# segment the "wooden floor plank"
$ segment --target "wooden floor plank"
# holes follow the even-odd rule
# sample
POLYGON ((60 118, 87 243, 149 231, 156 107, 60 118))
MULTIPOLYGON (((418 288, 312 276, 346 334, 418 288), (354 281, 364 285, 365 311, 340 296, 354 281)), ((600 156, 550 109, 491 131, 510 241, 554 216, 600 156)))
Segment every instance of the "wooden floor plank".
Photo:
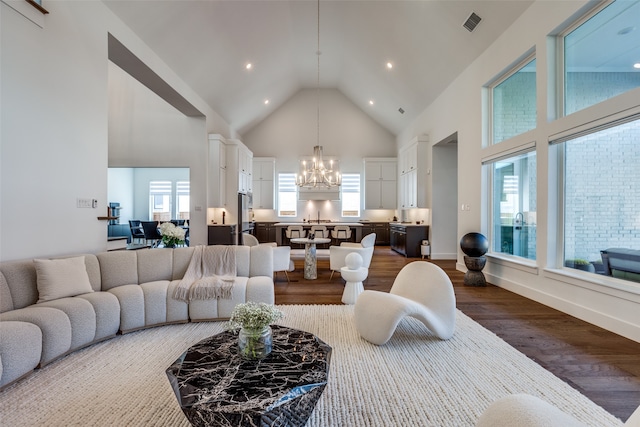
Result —
MULTIPOLYGON (((454 286, 458 308, 466 314, 614 415, 625 421, 640 404, 640 344, 500 288, 492 285, 482 288, 468 287, 463 284, 463 274, 455 269, 455 261, 432 261, 446 271, 454 286)), ((275 279, 276 304, 340 304, 345 281, 336 273, 330 282, 329 260, 318 259, 318 280, 305 280, 303 276, 303 260, 297 258, 295 262, 296 270, 288 275, 293 280, 288 283, 284 274, 279 274, 275 279)), ((388 292, 397 273, 406 264, 420 259, 408 259, 394 252, 388 247, 376 247, 365 288, 388 292)))

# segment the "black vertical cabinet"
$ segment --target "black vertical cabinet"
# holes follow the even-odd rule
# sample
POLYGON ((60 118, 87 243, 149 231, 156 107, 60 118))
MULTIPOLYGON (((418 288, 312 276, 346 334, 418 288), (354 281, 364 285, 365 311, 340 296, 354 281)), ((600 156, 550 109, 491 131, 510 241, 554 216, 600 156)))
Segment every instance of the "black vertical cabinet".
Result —
POLYGON ((237 227, 234 223, 230 225, 216 225, 208 226, 208 245, 237 245, 237 227))
POLYGON ((276 242, 276 227, 274 226, 275 222, 255 222, 255 229, 254 233, 256 237, 260 243, 272 242, 276 242))
POLYGON ((429 230, 429 226, 425 225, 416 225, 390 224, 390 243, 392 250, 393 250, 407 257, 420 257, 421 253, 420 248, 422 240, 428 240, 429 230))
POLYGON ((385 222, 366 222, 362 221, 362 235, 363 237, 371 233, 376 233, 376 245, 381 246, 385 246, 390 245, 390 234, 389 223, 385 222))

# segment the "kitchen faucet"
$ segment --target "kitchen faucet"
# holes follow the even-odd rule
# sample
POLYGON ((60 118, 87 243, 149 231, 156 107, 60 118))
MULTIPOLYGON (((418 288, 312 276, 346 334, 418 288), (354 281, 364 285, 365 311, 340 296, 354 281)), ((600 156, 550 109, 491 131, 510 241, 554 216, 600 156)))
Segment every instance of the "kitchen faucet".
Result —
POLYGON ((516 230, 520 230, 521 229, 524 222, 523 212, 518 212, 515 216, 514 225, 516 230))
POLYGON ((320 212, 318 209, 317 216, 317 223, 320 224, 320 212))

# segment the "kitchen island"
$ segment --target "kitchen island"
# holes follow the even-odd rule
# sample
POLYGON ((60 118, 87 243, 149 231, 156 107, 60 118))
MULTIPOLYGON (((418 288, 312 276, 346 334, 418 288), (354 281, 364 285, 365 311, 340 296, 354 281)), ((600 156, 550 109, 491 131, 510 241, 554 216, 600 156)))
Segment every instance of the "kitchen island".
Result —
POLYGON ((345 225, 350 227, 352 231, 352 241, 359 242, 362 238, 362 230, 363 224, 356 222, 321 222, 319 223, 312 221, 310 222, 280 222, 273 225, 276 229, 276 241, 279 246, 287 243, 287 240, 285 236, 285 230, 292 225, 301 225, 307 232, 315 225, 325 225, 330 232, 335 226, 341 225, 345 225))

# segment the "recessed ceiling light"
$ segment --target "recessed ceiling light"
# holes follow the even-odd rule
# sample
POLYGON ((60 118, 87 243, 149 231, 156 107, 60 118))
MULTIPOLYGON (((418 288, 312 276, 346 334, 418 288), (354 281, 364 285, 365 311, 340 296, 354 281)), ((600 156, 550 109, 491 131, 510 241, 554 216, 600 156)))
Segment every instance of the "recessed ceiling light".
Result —
POLYGON ((640 62, 636 63, 632 66, 636 69, 640 69, 640 62))
POLYGON ((373 100, 369 100, 369 105, 374 105, 374 101, 373 100))
POLYGON ((264 104, 267 105, 268 105, 270 101, 267 99, 265 101, 264 99, 264 104))
POLYGON ((387 62, 386 65, 387 69, 391 69, 393 68, 393 64, 391 62, 387 62))
POLYGON ((247 63, 245 67, 248 70, 252 69, 252 65, 253 67, 252 63, 247 63))

